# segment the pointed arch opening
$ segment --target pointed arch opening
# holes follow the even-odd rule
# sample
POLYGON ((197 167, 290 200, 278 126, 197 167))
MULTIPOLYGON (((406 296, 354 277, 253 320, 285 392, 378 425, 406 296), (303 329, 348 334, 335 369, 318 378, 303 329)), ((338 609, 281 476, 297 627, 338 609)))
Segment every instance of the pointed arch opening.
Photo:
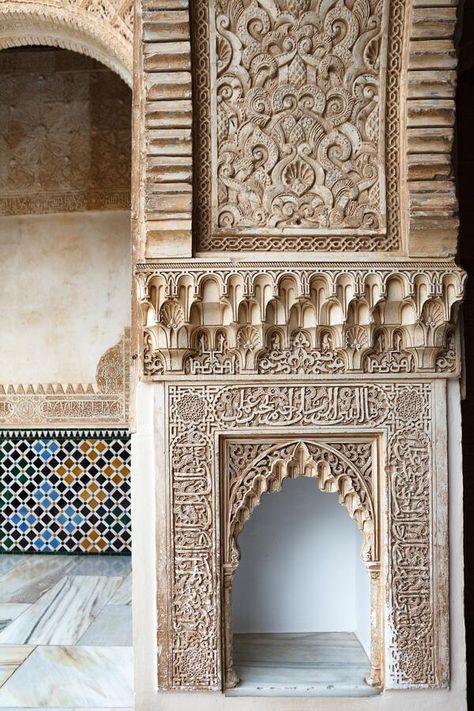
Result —
MULTIPOLYGON (((349 659, 340 644, 353 646, 353 664, 350 683, 353 692, 365 695, 376 693, 382 682, 380 605, 380 569, 378 531, 379 503, 373 438, 352 442, 306 438, 254 443, 230 441, 225 448, 223 499, 223 576, 224 582, 223 611, 225 690, 231 695, 303 695, 340 695, 343 689, 329 677, 319 676, 325 653, 349 659), (348 561, 355 586, 352 593, 361 597, 357 602, 341 592, 351 610, 345 609, 337 628, 322 637, 321 620, 313 610, 304 622, 300 611, 285 618, 284 603, 285 595, 291 595, 291 582, 283 579, 277 595, 276 616, 268 615, 265 609, 265 594, 271 606, 277 581, 260 578, 261 570, 255 553, 265 535, 275 553, 273 558, 282 575, 297 575, 294 565, 285 569, 284 557, 291 555, 287 535, 297 539, 298 520, 285 527, 285 521, 295 509, 297 491, 290 480, 297 480, 304 499, 299 499, 300 514, 308 514, 313 504, 315 521, 320 511, 321 526, 333 510, 333 519, 339 521, 341 512, 333 509, 333 500, 320 495, 333 492, 357 527, 347 526, 349 519, 336 529, 342 540, 337 552, 340 566, 348 561), (243 576, 251 575, 259 590, 245 585, 246 605, 261 605, 250 618, 243 613, 241 590, 234 608, 232 592, 241 557, 239 538, 243 532, 244 549, 256 534, 260 539, 251 555, 253 559, 243 576), (262 509, 253 516, 265 493, 280 493, 270 502, 262 528, 262 509), (344 632, 341 627, 357 618, 359 628, 344 632), (367 636, 364 632, 364 614, 355 613, 366 606, 367 636), (237 634, 241 629, 247 633, 251 627, 257 635, 237 634), (286 681, 285 663, 292 670, 286 681), (282 633, 288 623, 295 628, 282 633), (355 550, 355 540, 359 545, 359 554, 355 550), (357 637, 364 638, 364 646, 357 637), (317 485, 310 491, 309 484, 317 485)), ((306 584, 311 585, 318 575, 322 577, 325 569, 323 560, 312 554, 307 559, 306 584)), ((328 549, 335 545, 327 529, 314 546, 326 539, 328 549)), ((313 607, 324 610, 324 600, 315 596, 313 607)), ((333 577, 333 584, 340 585, 340 569, 333 577)), ((304 525, 304 538, 307 544, 308 525, 304 525)), ((331 608, 337 604, 333 599, 327 606, 331 608)), ((328 583, 325 589, 328 594, 332 584, 328 583)))

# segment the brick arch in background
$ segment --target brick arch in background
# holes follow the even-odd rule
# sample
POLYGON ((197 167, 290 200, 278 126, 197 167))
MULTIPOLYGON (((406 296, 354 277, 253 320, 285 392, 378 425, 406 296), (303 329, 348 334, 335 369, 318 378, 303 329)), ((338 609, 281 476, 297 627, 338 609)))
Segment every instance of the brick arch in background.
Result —
POLYGON ((12 47, 38 45, 54 46, 74 51, 91 57, 99 61, 114 71, 131 86, 132 80, 133 50, 133 0, 44 0, 40 2, 24 0, 8 0, 0 3, 0 50, 12 47))

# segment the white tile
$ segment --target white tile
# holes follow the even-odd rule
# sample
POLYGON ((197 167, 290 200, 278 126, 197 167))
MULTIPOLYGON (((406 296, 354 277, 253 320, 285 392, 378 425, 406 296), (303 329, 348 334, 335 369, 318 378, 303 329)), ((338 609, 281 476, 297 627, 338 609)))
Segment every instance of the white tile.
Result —
POLYGON ((35 648, 34 645, 2 645, 0 648, 0 665, 10 665, 17 666, 21 664, 35 648))
POLYGON ((0 687, 5 683, 31 653, 34 649, 34 646, 6 646, 4 647, 0 647, 0 687))
POLYGON ((102 609, 121 584, 121 578, 82 576, 67 576, 46 593, 41 598, 0 633, 0 644, 18 644, 65 645, 74 644, 79 640, 102 609))
POLYGON ((30 607, 30 603, 0 603, 0 625, 4 621, 10 622, 18 617, 30 607))
POLYGON ((124 580, 122 584, 116 593, 111 600, 109 604, 114 605, 131 605, 132 599, 132 573, 130 573, 124 580))
POLYGON ((13 568, 0 577, 0 603, 34 603, 48 590, 53 586, 77 564, 74 558, 66 556, 46 555, 22 556, 20 562, 13 568))
POLYGON ((8 706, 12 707, 81 708, 120 708, 133 706, 133 652, 132 648, 116 647, 112 648, 70 647, 37 647, 24 663, 0 689, 0 707, 8 706))
POLYGON ((72 573, 74 575, 101 576, 121 577, 125 578, 131 572, 131 556, 115 556, 99 554, 95 555, 87 554, 89 555, 76 556, 76 565, 72 573))
POLYGON ((92 646, 132 646, 133 642, 132 631, 132 611, 130 606, 124 605, 107 605, 101 612, 78 642, 79 645, 92 646))
POLYGON ((5 554, 0 556, 0 576, 5 574, 8 572, 21 562, 24 556, 12 554, 5 554))

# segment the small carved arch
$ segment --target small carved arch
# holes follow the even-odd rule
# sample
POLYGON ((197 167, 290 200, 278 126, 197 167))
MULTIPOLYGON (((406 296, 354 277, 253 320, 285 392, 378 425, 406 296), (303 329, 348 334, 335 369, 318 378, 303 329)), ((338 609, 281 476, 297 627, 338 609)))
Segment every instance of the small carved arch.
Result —
POLYGON ((372 685, 381 685, 380 670, 381 664, 379 644, 379 605, 381 578, 379 571, 376 512, 377 508, 372 490, 371 473, 372 453, 361 456, 337 451, 337 443, 332 445, 314 441, 293 440, 278 443, 262 451, 234 478, 224 502, 223 529, 224 554, 223 558, 224 586, 224 612, 225 687, 232 688, 239 682, 233 668, 232 604, 231 602, 233 577, 238 567, 240 556, 237 539, 265 492, 280 492, 285 478, 310 477, 317 480, 321 491, 338 493, 340 502, 356 522, 363 536, 362 557, 366 562, 370 572, 371 582, 372 652, 371 673, 366 682, 372 685))
POLYGON ((58 47, 89 56, 99 61, 114 71, 130 86, 132 85, 133 67, 132 26, 133 2, 125 3, 110 12, 110 17, 104 17, 82 6, 81 0, 71 1, 64 7, 65 3, 48 0, 29 2, 22 0, 9 0, 0 9, 0 50, 13 47, 39 45, 58 47))
POLYGON ((340 503, 346 507, 350 515, 356 522, 363 536, 362 558, 367 561, 376 559, 377 548, 375 540, 375 513, 370 484, 344 455, 326 444, 297 440, 276 445, 258 456, 251 464, 247 466, 231 487, 228 512, 228 554, 227 563, 238 563, 234 556, 238 554, 237 539, 256 506, 260 504, 263 493, 280 491, 285 479, 306 476, 318 479, 321 491, 334 493, 338 492, 340 503))

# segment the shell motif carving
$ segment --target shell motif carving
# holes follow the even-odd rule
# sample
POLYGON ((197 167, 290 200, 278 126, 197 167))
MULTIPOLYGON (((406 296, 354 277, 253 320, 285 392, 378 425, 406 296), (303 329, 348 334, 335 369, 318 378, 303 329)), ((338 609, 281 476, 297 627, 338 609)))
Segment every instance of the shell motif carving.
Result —
POLYGON ((167 301, 162 306, 160 310, 160 321, 162 325, 172 330, 178 330, 184 323, 184 315, 182 306, 178 302, 172 301, 167 301))
POLYGON ((350 3, 344 0, 329 4, 316 0, 218 0, 216 17, 217 38, 218 176, 218 208, 217 223, 220 228, 348 228, 383 229, 379 156, 379 61, 382 3, 366 0, 350 3))

